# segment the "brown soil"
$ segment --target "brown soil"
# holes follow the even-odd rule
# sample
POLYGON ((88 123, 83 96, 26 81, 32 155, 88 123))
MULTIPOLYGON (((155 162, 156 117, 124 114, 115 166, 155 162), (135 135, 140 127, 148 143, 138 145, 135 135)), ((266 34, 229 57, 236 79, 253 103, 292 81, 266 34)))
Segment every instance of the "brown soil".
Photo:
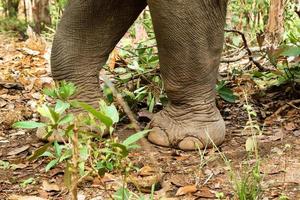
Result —
MULTIPOLYGON (((262 128, 262 135, 258 136, 259 146, 261 186, 263 193, 261 199, 280 199, 284 195, 293 200, 300 200, 300 110, 294 97, 289 97, 280 90, 272 90, 260 96, 255 86, 247 77, 242 77, 231 81, 233 90, 240 95, 240 100, 235 104, 229 104, 219 99, 218 103, 227 125, 227 140, 218 148, 230 162, 230 166, 226 165, 219 152, 215 148, 200 152, 185 152, 151 145, 151 154, 142 150, 130 153, 130 157, 135 165, 140 167, 147 166, 154 169, 161 169, 163 175, 160 181, 160 187, 155 193, 155 199, 217 199, 216 195, 223 193, 225 199, 235 199, 234 194, 235 182, 230 179, 230 167, 236 176, 252 176, 248 166, 258 162, 245 151, 245 144, 251 133, 245 124, 249 121, 247 113, 243 107, 245 100, 242 91, 247 90, 250 105, 252 105, 258 116, 254 120, 262 128), (149 156, 153 157, 156 162, 154 167, 149 156)), ((34 131, 28 131, 12 129, 11 125, 18 120, 39 119, 34 109, 34 105, 42 100, 41 89, 46 86, 50 85, 49 78, 49 66, 47 61, 44 57, 45 53, 43 45, 39 45, 39 41, 30 41, 24 42, 1 33, 0 38, 0 164, 0 199, 13 199, 10 195, 31 196, 41 197, 47 199, 67 199, 69 193, 63 186, 63 177, 64 167, 60 165, 46 173, 45 167, 49 160, 45 158, 41 158, 34 162, 25 160, 32 152, 43 144, 35 136, 34 131), (33 177, 33 182, 23 187, 21 183, 33 177), (5 166, 2 161, 8 162, 10 166, 5 166)), ((101 182, 105 182, 106 189, 98 178, 90 177, 80 185, 80 195, 86 199, 108 199, 121 184, 121 178, 119 174, 107 174, 101 182)), ((135 132, 122 123, 116 131, 120 138, 124 138, 135 132)), ((137 189, 130 183, 128 187, 138 194, 137 189)), ((141 178, 142 182, 147 180, 141 178)))

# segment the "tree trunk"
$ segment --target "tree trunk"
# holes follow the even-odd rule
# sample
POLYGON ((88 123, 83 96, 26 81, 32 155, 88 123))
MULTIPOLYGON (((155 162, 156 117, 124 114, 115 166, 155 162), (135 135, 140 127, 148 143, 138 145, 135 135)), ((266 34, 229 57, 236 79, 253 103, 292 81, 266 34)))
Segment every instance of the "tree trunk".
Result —
POLYGON ((50 25, 51 23, 51 18, 49 8, 49 0, 34 0, 33 2, 34 4, 32 8, 33 19, 35 26, 35 32, 39 34, 41 31, 44 25, 50 25))
POLYGON ((266 40, 270 45, 274 46, 278 46, 282 40, 282 36, 284 31, 284 15, 283 17, 284 11, 284 0, 271 0, 270 5, 269 13, 268 18, 268 23, 266 29, 266 40))

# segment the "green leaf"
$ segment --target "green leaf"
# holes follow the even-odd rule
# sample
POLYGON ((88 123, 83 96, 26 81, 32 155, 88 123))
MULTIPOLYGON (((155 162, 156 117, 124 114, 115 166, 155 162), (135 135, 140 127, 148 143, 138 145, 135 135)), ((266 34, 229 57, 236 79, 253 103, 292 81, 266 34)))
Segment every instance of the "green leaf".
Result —
POLYGON ((0 160, 0 169, 4 169, 5 170, 10 168, 10 163, 6 161, 0 160))
POLYGON ((123 187, 119 189, 114 193, 113 198, 114 196, 114 200, 129 200, 131 195, 130 194, 129 190, 126 188, 123 187))
POLYGON ((127 147, 132 144, 136 142, 140 139, 144 137, 147 133, 149 133, 150 130, 145 130, 141 131, 130 136, 125 140, 122 143, 123 145, 127 147))
POLYGON ((237 97, 237 96, 234 95, 232 90, 226 87, 225 84, 226 84, 225 81, 220 81, 216 86, 216 90, 221 98, 231 103, 234 103, 237 97))
POLYGON ((31 129, 35 128, 44 127, 47 125, 45 124, 40 122, 30 121, 19 121, 21 122, 17 122, 12 125, 13 128, 22 128, 31 129))
POLYGON ((132 144, 128 146, 127 149, 129 150, 133 149, 137 149, 140 148, 140 145, 134 144, 132 144))
POLYGON ((120 80, 124 82, 129 81, 132 77, 132 73, 127 73, 125 74, 119 75, 120 80))
POLYGON ((71 157, 72 155, 71 149, 67 149, 69 150, 63 152, 62 156, 59 158, 59 162, 61 162, 71 157))
POLYGON ((86 146, 82 146, 79 151, 80 157, 81 159, 85 161, 86 160, 88 159, 89 155, 88 147, 86 146))
POLYGON ((54 125, 58 120, 59 118, 59 114, 54 111, 53 108, 50 107, 45 105, 45 104, 43 105, 42 106, 37 108, 37 111, 43 116, 51 120, 51 121, 54 125))
POLYGON ((85 172, 85 162, 81 162, 78 164, 79 172, 79 173, 81 177, 84 176, 85 172))
POLYGON ((54 109, 56 113, 62 114, 64 111, 70 107, 70 104, 62 101, 61 100, 57 100, 55 107, 55 109, 54 109))
POLYGON ((54 141, 54 145, 55 155, 58 157, 62 156, 61 155, 62 149, 60 145, 59 145, 57 141, 54 141))
POLYGON ((57 98, 57 94, 54 88, 47 88, 43 89, 43 92, 44 94, 53 98, 57 98))
POLYGON ((230 89, 226 88, 222 88, 222 90, 219 90, 219 94, 221 98, 228 102, 233 103, 235 103, 237 97, 236 97, 230 89))
POLYGON ((151 99, 149 107, 149 112, 153 112, 154 107, 155 103, 155 97, 151 98, 151 99))
POLYGON ((74 119, 74 115, 72 114, 67 114, 67 115, 60 119, 58 122, 59 125, 66 124, 72 122, 74 119))
POLYGON ((32 161, 36 159, 40 156, 44 154, 51 145, 52 147, 52 142, 50 142, 48 143, 34 151, 34 153, 27 159, 30 161, 32 161))
POLYGON ((106 162, 106 167, 108 171, 113 171, 114 167, 113 163, 109 162, 107 164, 106 162))
POLYGON ((20 185, 20 186, 24 188, 25 187, 30 184, 32 184, 36 181, 33 180, 35 179, 31 177, 32 178, 29 178, 25 180, 22 181, 20 185))
POLYGON ((113 122, 111 118, 102 113, 103 112, 98 111, 95 109, 90 105, 84 102, 74 101, 71 102, 72 106, 77 107, 78 107, 82 108, 90 113, 102 122, 108 127, 112 126, 113 122))
POLYGON ((113 123, 117 123, 119 120, 119 114, 115 106, 113 105, 115 104, 111 104, 109 107, 104 100, 100 100, 99 104, 101 112, 105 113, 104 114, 112 119, 113 123))
POLYGON ((245 146, 246 147, 246 151, 250 152, 254 152, 257 146, 257 142, 255 138, 254 137, 250 137, 248 138, 247 138, 245 146))
POLYGON ((58 91, 59 97, 63 99, 64 100, 66 100, 74 94, 76 90, 76 88, 74 84, 69 82, 63 81, 62 81, 59 86, 58 91))
POLYGON ((287 46, 283 52, 282 51, 281 55, 286 56, 299 56, 300 54, 300 47, 296 46, 287 46))
POLYGON ((127 148, 124 144, 114 143, 110 146, 120 148, 121 150, 121 155, 124 157, 126 157, 128 154, 129 153, 127 148))
POLYGON ((55 157, 51 152, 47 151, 45 152, 40 156, 49 157, 55 158, 53 157, 55 157))
POLYGON ((47 172, 52 168, 58 163, 59 159, 57 159, 59 158, 55 159, 49 162, 45 168, 46 173, 47 172))

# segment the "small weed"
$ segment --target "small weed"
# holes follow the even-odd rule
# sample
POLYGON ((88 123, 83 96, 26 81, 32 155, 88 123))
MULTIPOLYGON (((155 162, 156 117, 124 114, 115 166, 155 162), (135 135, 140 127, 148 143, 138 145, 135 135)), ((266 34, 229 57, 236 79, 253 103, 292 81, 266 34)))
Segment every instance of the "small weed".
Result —
POLYGON ((41 116, 47 118, 47 122, 38 122, 30 121, 16 122, 13 126, 16 128, 43 128, 47 131, 45 137, 47 138, 54 134, 59 138, 60 142, 56 141, 50 141, 46 144, 38 149, 30 156, 29 160, 33 161, 42 156, 51 158, 51 160, 44 169, 48 171, 59 163, 63 163, 65 166, 64 178, 65 184, 71 192, 72 199, 77 199, 77 186, 86 176, 91 175, 104 176, 106 172, 118 171, 125 175, 133 168, 128 156, 130 150, 139 147, 135 143, 145 135, 148 131, 142 131, 132 135, 120 143, 117 138, 102 139, 102 134, 107 133, 112 134, 114 130, 114 126, 119 120, 119 115, 116 108, 113 104, 107 105, 102 99, 99 103, 99 108, 96 109, 86 103, 75 100, 70 100, 70 97, 75 93, 76 89, 73 83, 61 82, 57 87, 44 90, 44 93, 54 100, 55 104, 44 104, 39 106, 37 110, 41 116), (71 109, 80 109, 85 111, 85 113, 72 113, 71 109))
POLYGON ((5 170, 10 168, 10 163, 6 161, 0 160, 0 169, 4 169, 5 170))
POLYGON ((287 196, 283 194, 282 193, 279 197, 279 200, 288 200, 291 199, 287 196))
POLYGON ((30 177, 32 178, 29 178, 25 180, 21 181, 20 186, 24 188, 28 186, 28 185, 35 184, 35 182, 34 178, 30 177))
POLYGON ((225 196, 223 192, 216 192, 215 197, 219 200, 223 199, 224 197, 225 199, 225 196))

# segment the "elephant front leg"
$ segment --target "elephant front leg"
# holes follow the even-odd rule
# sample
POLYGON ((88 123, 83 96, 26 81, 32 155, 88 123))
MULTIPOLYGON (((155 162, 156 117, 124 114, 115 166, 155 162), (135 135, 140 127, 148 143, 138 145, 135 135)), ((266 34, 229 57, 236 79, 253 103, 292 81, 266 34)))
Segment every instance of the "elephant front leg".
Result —
POLYGON ((87 102, 94 106, 98 106, 98 102, 100 97, 99 72, 100 68, 104 65, 110 53, 118 42, 135 20, 141 11, 146 7, 146 0, 87 0, 83 1, 79 0, 71 0, 65 11, 55 36, 52 49, 51 60, 51 69, 54 80, 64 80, 72 82, 77 86, 78 90, 75 98, 87 102))
POLYGON ((169 105, 162 111, 156 114, 150 124, 153 130, 149 133, 148 138, 153 143, 158 145, 179 148, 185 150, 193 150, 197 145, 201 148, 210 147, 214 144, 219 145, 223 142, 225 135, 225 124, 215 104, 215 86, 217 78, 218 68, 223 45, 226 10, 226 0, 148 0, 148 2, 153 20, 156 37, 159 51, 161 71, 167 94, 169 101, 169 105))

